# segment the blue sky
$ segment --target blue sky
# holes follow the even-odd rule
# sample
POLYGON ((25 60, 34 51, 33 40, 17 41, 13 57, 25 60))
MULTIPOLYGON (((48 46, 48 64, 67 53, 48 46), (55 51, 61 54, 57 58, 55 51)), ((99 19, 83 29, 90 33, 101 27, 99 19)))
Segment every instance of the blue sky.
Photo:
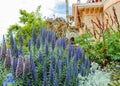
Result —
MULTIPOLYGON (((1 0, 0 5, 0 40, 1 40, 3 33, 4 35, 7 31, 7 28, 11 25, 17 23, 18 23, 20 14, 19 15, 19 10, 22 9, 24 9, 28 11, 29 12, 30 12, 34 11, 37 7, 37 6, 41 5, 42 8, 41 9, 42 16, 53 17, 53 15, 63 17, 65 17, 65 0, 1 0)), ((69 0, 69 13, 73 12, 71 10, 72 4, 77 2, 77 0, 69 0)), ((87 0, 81 0, 81 2, 85 2, 87 0)))
MULTIPOLYGON (((58 4, 55 6, 55 12, 61 14, 65 14, 66 12, 66 4, 63 2, 58 4)), ((69 6, 69 14, 73 13, 72 12, 72 8, 73 7, 69 6)))

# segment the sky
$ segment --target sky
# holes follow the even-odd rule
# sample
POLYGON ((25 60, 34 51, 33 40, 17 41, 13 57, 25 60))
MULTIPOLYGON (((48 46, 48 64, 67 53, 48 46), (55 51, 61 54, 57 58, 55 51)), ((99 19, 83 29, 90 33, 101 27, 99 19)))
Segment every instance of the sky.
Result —
MULTIPOLYGON (((17 23, 18 23, 20 14, 19 15, 19 10, 22 9, 24 9, 28 11, 29 12, 35 11, 37 7, 37 6, 41 5, 41 11, 42 17, 46 16, 47 17, 53 17, 53 15, 60 17, 65 17, 65 0, 0 0, 0 40, 1 42, 2 35, 6 33, 7 32, 7 28, 11 25, 17 23)), ((69 11, 70 15, 72 12, 71 8, 73 3, 75 3, 78 1, 76 0, 68 0, 69 2, 69 11)), ((81 0, 82 3, 86 2, 86 0, 81 0)))

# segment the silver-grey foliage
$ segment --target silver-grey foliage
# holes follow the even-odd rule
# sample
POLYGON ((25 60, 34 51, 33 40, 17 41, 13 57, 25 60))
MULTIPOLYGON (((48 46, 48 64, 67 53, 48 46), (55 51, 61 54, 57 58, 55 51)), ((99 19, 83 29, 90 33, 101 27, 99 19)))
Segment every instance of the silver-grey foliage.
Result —
POLYGON ((108 83, 110 83, 110 73, 106 73, 98 69, 96 68, 98 68, 98 64, 93 62, 91 65, 92 65, 91 69, 91 73, 87 76, 81 76, 81 74, 78 75, 79 82, 79 86, 108 86, 108 83))

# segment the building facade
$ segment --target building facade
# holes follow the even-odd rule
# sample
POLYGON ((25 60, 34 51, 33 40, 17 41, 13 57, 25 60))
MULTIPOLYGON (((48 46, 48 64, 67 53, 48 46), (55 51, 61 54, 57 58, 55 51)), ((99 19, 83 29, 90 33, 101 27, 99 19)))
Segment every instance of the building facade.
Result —
MULTIPOLYGON (((78 0, 78 2, 72 5, 72 15, 74 18, 75 26, 79 28, 83 25, 90 29, 91 28, 93 28, 93 24, 92 24, 91 20, 94 20, 96 22, 98 17, 98 19, 99 19, 102 24, 103 22, 105 26, 106 23, 108 18, 108 15, 114 17, 113 7, 114 7, 118 18, 118 21, 120 21, 120 9, 119 11, 120 7, 120 0, 89 0, 85 3, 81 3, 80 0, 78 0)), ((83 30, 82 32, 84 32, 83 30)))

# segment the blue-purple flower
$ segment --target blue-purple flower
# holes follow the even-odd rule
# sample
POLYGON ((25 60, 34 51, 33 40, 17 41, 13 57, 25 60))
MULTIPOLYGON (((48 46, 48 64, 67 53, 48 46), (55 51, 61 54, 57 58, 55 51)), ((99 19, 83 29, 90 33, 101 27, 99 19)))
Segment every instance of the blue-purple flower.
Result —
MULTIPOLYGON (((11 31, 10 38, 10 45, 12 51, 14 48, 14 41, 12 32, 11 31)), ((13 55, 13 54, 12 53, 12 55, 13 55)))
POLYGON ((39 61, 43 64, 44 63, 44 59, 43 59, 41 51, 39 51, 38 57, 39 61))
POLYGON ((62 58, 63 53, 61 49, 57 49, 57 53, 60 58, 62 58))
POLYGON ((54 80, 54 74, 53 65, 54 64, 50 63, 50 70, 49 74, 50 82, 50 86, 53 86, 54 80))
POLYGON ((21 31, 19 35, 19 40, 20 46, 23 46, 23 39, 21 31))
POLYGON ((76 49, 75 54, 74 52, 74 57, 76 60, 76 62, 81 59, 83 62, 84 60, 84 53, 82 49, 81 49, 79 45, 76 49))
POLYGON ((37 39, 36 35, 36 31, 35 26, 32 31, 32 42, 35 47, 36 41, 36 37, 37 39))
POLYGON ((85 68, 84 69, 84 64, 82 64, 81 67, 80 72, 82 76, 84 76, 84 72, 85 68))
POLYGON ((27 86, 30 86, 30 79, 27 79, 27 86))
POLYGON ((44 77, 43 81, 43 85, 41 86, 47 86, 47 74, 44 74, 43 79, 44 77))
POLYGON ((63 36, 61 39, 62 43, 62 46, 65 51, 66 45, 66 40, 63 36))
POLYGON ((41 28, 42 41, 43 45, 44 45, 47 33, 45 28, 41 28))
POLYGON ((55 71, 59 76, 60 68, 60 64, 59 59, 56 59, 55 70, 55 71))
POLYGON ((4 67, 10 68, 11 66, 12 68, 12 60, 13 62, 12 56, 10 50, 11 49, 7 49, 6 56, 4 62, 4 67))
POLYGON ((65 86, 69 86, 70 85, 71 73, 72 70, 71 65, 70 67, 67 71, 66 73, 65 86))
POLYGON ((76 77, 78 76, 78 72, 77 63, 74 63, 73 66, 75 78, 76 77))
POLYGON ((6 56, 6 52, 7 48, 6 49, 6 44, 5 39, 3 34, 3 38, 2 47, 2 57, 3 59, 2 60, 4 61, 6 56))
POLYGON ((58 79, 56 77, 54 80, 54 86, 59 86, 58 79))
POLYGON ((53 34, 51 30, 48 30, 48 34, 47 35, 49 44, 51 42, 52 38, 52 34, 53 34))
POLYGON ((36 46, 38 50, 40 47, 40 43, 41 43, 40 39, 40 35, 38 35, 36 42, 36 46))
POLYGON ((28 50, 31 51, 31 40, 29 40, 28 45, 28 50))
POLYGON ((69 43, 68 48, 68 61, 70 61, 72 56, 73 56, 74 52, 74 51, 73 47, 71 43, 69 43))
POLYGON ((14 42, 14 47, 12 51, 13 55, 13 56, 18 57, 18 50, 15 39, 14 42))
POLYGON ((50 61, 52 65, 53 69, 55 66, 55 59, 53 55, 50 55, 50 61))
POLYGON ((22 55, 23 54, 22 45, 20 45, 20 47, 18 51, 18 55, 22 55))
POLYGON ((49 50, 48 41, 46 39, 45 44, 45 55, 48 55, 49 54, 49 50))
POLYGON ((88 58, 86 57, 84 62, 86 69, 87 67, 90 68, 90 62, 88 58))
POLYGON ((44 75, 48 74, 46 73, 47 69, 46 68, 46 64, 44 62, 43 67, 43 74, 44 72, 43 76, 44 75))
POLYGON ((52 37, 52 49, 53 51, 55 47, 56 37, 56 36, 53 32, 52 37))
POLYGON ((61 70, 63 70, 65 65, 65 64, 64 60, 61 60, 61 70))
POLYGON ((30 55, 30 68, 33 81, 34 80, 36 80, 36 70, 34 61, 32 57, 32 52, 30 55))
POLYGON ((11 85, 15 84, 15 80, 14 82, 12 73, 8 73, 10 74, 7 74, 7 76, 5 80, 6 81, 4 81, 2 86, 8 86, 8 84, 12 84, 11 85))
POLYGON ((23 64, 23 76, 26 74, 30 73, 30 57, 29 56, 25 56, 25 62, 23 64))
POLYGON ((61 39, 58 39, 57 41, 57 45, 58 47, 62 47, 62 43, 61 39))
POLYGON ((19 56, 16 69, 16 77, 23 77, 23 73, 24 65, 23 67, 24 62, 24 58, 21 56, 19 56))
POLYGON ((14 57, 13 58, 13 72, 15 76, 15 74, 17 65, 18 59, 14 57))

